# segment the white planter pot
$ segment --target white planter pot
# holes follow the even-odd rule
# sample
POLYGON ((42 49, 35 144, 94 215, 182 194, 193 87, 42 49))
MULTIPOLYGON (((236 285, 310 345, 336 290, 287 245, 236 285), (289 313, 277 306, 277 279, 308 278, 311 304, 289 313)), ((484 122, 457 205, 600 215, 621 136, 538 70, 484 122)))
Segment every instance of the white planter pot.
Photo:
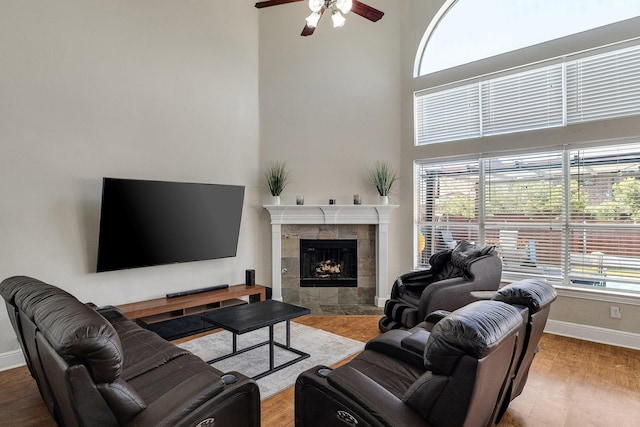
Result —
POLYGON ((280 196, 272 196, 272 205, 280 205, 280 196))
POLYGON ((383 205, 387 205, 389 204, 389 200, 388 196, 380 196, 380 204, 383 205))

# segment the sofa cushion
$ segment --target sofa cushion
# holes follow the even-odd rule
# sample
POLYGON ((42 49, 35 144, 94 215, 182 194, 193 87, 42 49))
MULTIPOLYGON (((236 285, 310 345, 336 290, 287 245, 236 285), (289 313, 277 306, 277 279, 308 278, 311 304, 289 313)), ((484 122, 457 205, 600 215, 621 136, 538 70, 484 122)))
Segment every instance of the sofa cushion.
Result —
POLYGON ((402 397, 402 400, 423 417, 426 419, 438 397, 448 382, 448 378, 444 376, 437 376, 428 371, 421 376, 418 380, 413 383, 402 397))
POLYGON ((208 377, 212 387, 215 387, 214 394, 218 394, 224 390, 225 386, 221 378, 222 372, 208 365, 201 359, 191 354, 178 357, 168 362, 130 380, 128 383, 149 406, 176 387, 195 378, 203 378, 208 377))
POLYGON ((349 363, 349 366, 361 372, 368 377, 393 394, 398 398, 402 398, 410 387, 424 372, 423 368, 401 360, 387 354, 372 350, 367 349, 361 353, 349 363))
POLYGON ((125 425, 134 417, 147 406, 137 392, 127 385, 127 383, 119 379, 111 383, 101 383, 96 386, 101 394, 112 410, 121 425, 125 425))
POLYGON ((128 381, 134 378, 158 367, 180 356, 191 354, 190 352, 174 345, 160 337, 155 333, 140 327, 136 323, 121 315, 119 316, 110 316, 110 320, 118 335, 122 344, 123 354, 123 367, 121 378, 128 381))

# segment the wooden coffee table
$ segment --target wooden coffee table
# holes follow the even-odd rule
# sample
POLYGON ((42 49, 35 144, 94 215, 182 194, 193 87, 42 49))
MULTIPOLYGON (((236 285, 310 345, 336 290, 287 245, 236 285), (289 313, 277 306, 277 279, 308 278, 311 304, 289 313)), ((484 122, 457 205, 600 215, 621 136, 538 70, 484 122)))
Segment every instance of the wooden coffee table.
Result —
POLYGON ((309 357, 309 354, 290 346, 290 320, 310 313, 310 309, 272 300, 218 309, 202 315, 204 321, 229 331, 233 333, 232 353, 208 361, 209 364, 246 352, 265 345, 269 345, 269 369, 253 377, 256 380, 287 367, 309 357), (237 336, 265 327, 269 327, 269 340, 254 345, 240 350, 237 349, 237 336), (275 345, 298 355, 298 357, 280 365, 274 367, 274 349, 275 345), (286 320, 286 344, 276 342, 274 338, 274 325, 286 320))

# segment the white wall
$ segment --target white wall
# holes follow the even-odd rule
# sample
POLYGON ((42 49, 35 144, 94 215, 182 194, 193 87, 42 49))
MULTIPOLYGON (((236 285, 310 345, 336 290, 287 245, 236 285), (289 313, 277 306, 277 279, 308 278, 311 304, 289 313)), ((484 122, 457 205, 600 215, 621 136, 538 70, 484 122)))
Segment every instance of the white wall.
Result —
MULTIPOLYGON (((328 204, 328 199, 335 198, 338 204, 353 204, 353 194, 362 194, 364 204, 375 204, 379 201, 375 189, 367 183, 367 168, 371 168, 376 160, 387 160, 400 169, 401 137, 401 55, 400 36, 402 21, 396 2, 381 0, 369 0, 365 3, 386 12, 381 20, 374 23, 354 14, 349 14, 344 28, 333 29, 328 13, 324 16, 314 34, 307 37, 300 37, 309 10, 305 2, 260 9, 260 129, 262 169, 268 160, 285 161, 290 169, 292 181, 281 196, 283 204, 295 204, 295 195, 305 195, 305 204, 328 204)), ((398 248, 402 246, 399 230, 409 229, 411 224, 400 224, 394 212, 390 223, 391 246, 389 282, 401 272, 398 248)), ((404 186, 411 186, 411 170, 401 170, 397 189, 399 194, 404 186)), ((392 195, 391 203, 410 206, 413 200, 392 195)), ((270 203, 269 197, 265 194, 264 203, 270 203)))
MULTIPOLYGON (((258 85, 258 14, 252 2, 204 0, 60 0, 54 1, 0 0, 0 280, 13 275, 30 275, 68 290, 81 300, 104 304, 116 304, 161 296, 168 292, 222 283, 243 283, 245 268, 256 268, 258 283, 270 278, 269 274, 268 227, 261 217, 259 162, 258 85), (96 274, 95 270, 102 176, 246 185, 245 202, 237 257, 224 259, 96 274)), ((19 348, 4 309, 0 311, 0 354, 19 348)))

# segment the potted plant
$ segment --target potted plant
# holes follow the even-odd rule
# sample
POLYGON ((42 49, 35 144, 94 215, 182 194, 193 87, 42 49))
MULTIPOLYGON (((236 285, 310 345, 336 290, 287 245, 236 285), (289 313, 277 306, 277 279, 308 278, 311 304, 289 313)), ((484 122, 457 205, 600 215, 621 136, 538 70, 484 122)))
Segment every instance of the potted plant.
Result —
POLYGON ((264 173, 268 189, 273 198, 273 205, 280 205, 280 195, 289 181, 289 173, 284 162, 274 161, 269 163, 264 173))
POLYGON ((377 161, 374 165, 374 169, 369 171, 369 177, 370 181, 375 187, 381 198, 381 204, 388 204, 388 197, 393 186, 393 185, 398 178, 395 170, 389 162, 383 161, 377 161))

